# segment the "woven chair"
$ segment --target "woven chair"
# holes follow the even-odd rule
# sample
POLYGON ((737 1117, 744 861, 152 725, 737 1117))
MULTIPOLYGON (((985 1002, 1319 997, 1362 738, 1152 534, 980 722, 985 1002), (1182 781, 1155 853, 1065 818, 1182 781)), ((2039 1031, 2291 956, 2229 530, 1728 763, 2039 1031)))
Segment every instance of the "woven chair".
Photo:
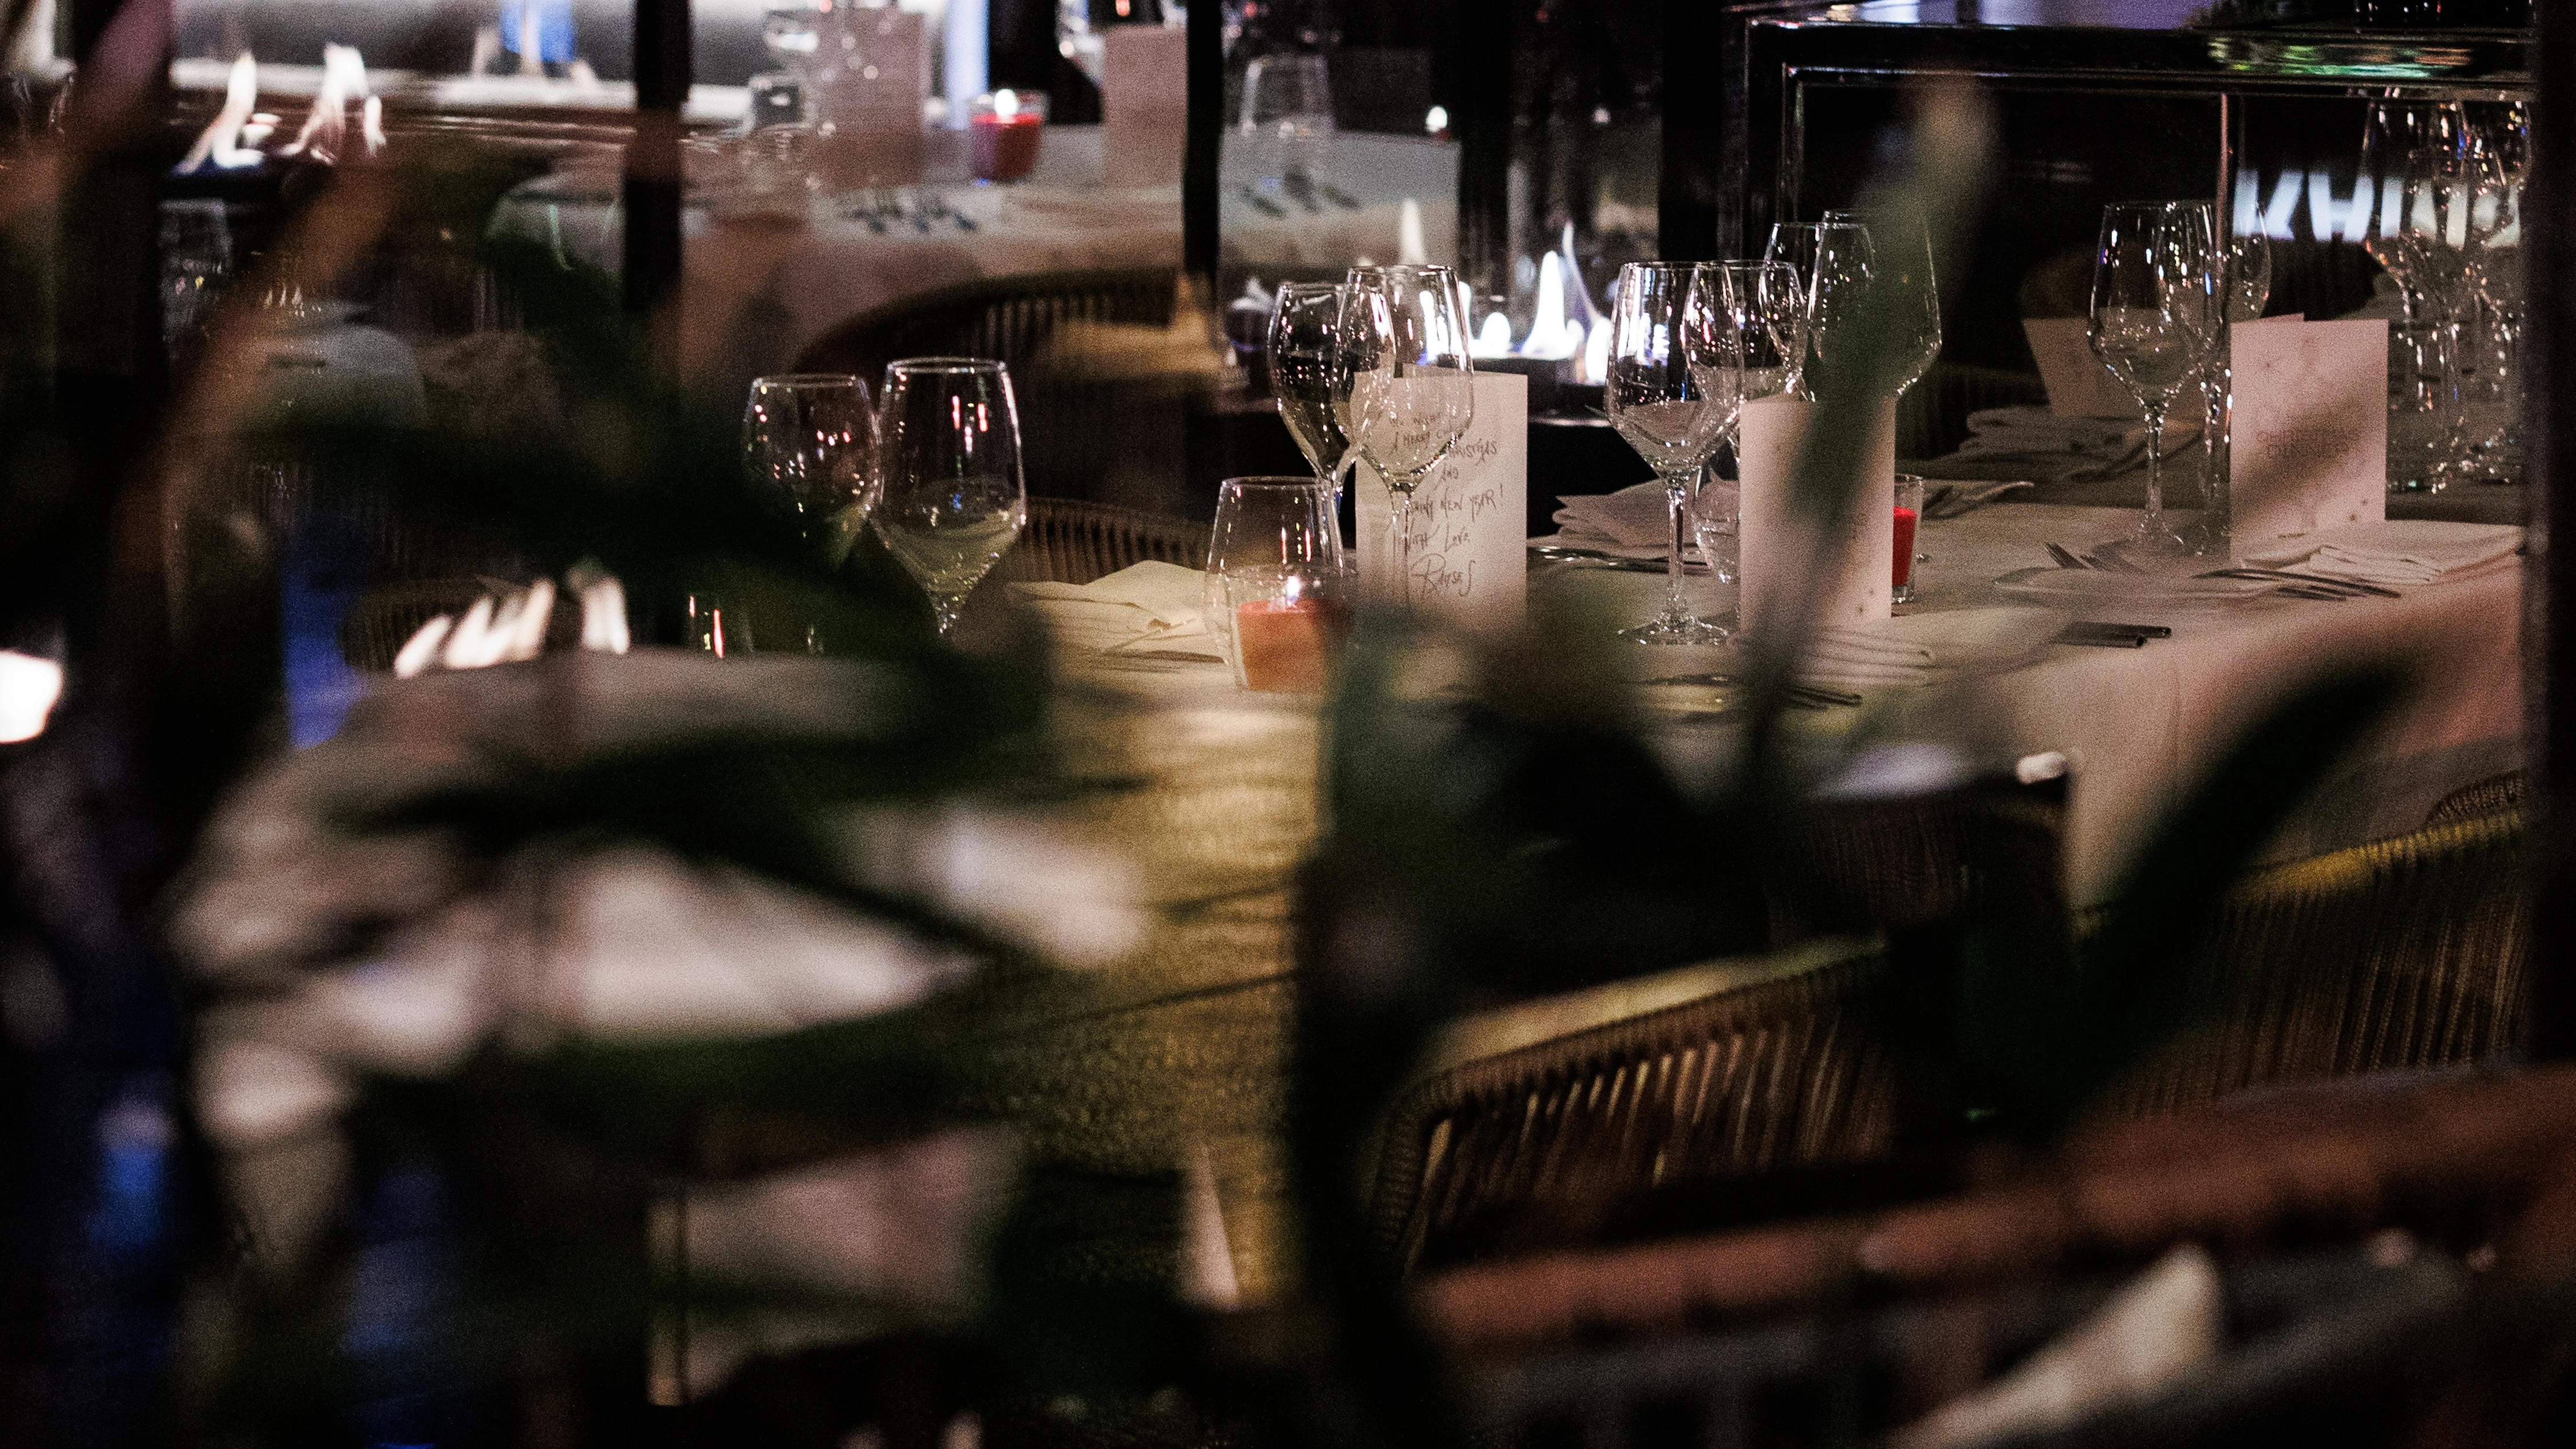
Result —
POLYGON ((2526 776, 2517 770, 2488 777, 2456 790, 2436 803, 2427 814, 2427 826, 2477 818, 2520 809, 2526 793, 2526 776))
POLYGON ((1039 497, 1030 501, 1027 526, 995 572, 1006 580, 1084 584, 1142 561, 1153 560, 1197 568, 1205 567, 1212 533, 1209 525, 1111 505, 1039 497))
POLYGON ((1057 329, 1071 320, 1168 326, 1173 313, 1178 273, 1166 267, 1041 273, 983 279, 912 296, 845 321, 806 347, 796 370, 856 373, 875 386, 889 361, 918 356, 968 356, 1001 360, 1019 371, 1033 361, 1057 329))
POLYGON ((1442 1233, 1497 1210, 1589 1210, 1664 1183, 1864 1159, 1886 1151, 1894 1129, 1892 1076, 1866 1023, 1868 991, 1880 973, 1878 954, 1841 943, 1647 977, 1490 1013, 1459 1024, 1432 1069, 1399 1097, 1382 1128, 1372 1214, 1380 1240, 1410 1267, 1442 1233))
POLYGON ((2114 1091, 2109 1108, 2117 1114, 2156 1114, 2190 1106, 2251 1086, 2349 1074, 2465 1064, 2490 1058, 2518 1044, 2531 932, 2522 890, 2526 831, 2518 810, 2440 821, 2412 834, 2258 872, 2229 894, 2213 941, 2193 966, 2192 989, 2210 1024, 2189 1030, 2114 1091))

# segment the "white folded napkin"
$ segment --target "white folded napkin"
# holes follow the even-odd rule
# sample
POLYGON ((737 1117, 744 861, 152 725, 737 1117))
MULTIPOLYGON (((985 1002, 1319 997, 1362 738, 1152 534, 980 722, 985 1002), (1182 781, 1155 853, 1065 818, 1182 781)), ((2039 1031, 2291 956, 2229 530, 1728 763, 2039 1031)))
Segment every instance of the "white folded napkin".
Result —
POLYGON ((2200 578, 2187 573, 2140 573, 2036 566, 2011 573, 1994 580, 1995 591, 2009 597, 2056 603, 2077 610, 2099 603, 2114 605, 2121 603, 2172 604, 2219 603, 2266 594, 2284 586, 2284 581, 2272 579, 2200 578))
MULTIPOLYGON (((1668 552, 1670 537, 1669 505, 1665 488, 1659 480, 1636 484, 1608 494, 1565 496, 1552 516, 1562 533, 1546 541, 1593 549, 1623 557, 1660 560, 1668 552)), ((1703 495, 1715 494, 1706 501, 1731 515, 1738 485, 1733 480, 1715 479, 1704 486, 1703 495)), ((1686 546, 1685 561, 1698 562, 1698 549, 1686 546)))
POLYGON ((1801 660, 1799 674, 1803 681, 1869 688, 1910 685, 1927 680, 1938 663, 1934 650, 1924 644, 1880 634, 1847 629, 1826 629, 1811 640, 1801 660))
MULTIPOLYGON (((2031 460, 2033 472, 2069 481, 2101 477, 2145 464, 2145 431, 2142 421, 2056 414, 2044 406, 2017 406, 1982 410, 1969 414, 1970 435, 1951 457, 1964 462, 2000 464, 2008 460, 2031 460)), ((2169 458, 2198 442, 2197 426, 2178 416, 2168 421, 2164 435, 2165 454, 2169 458)))
POLYGON ((2309 572, 2381 585, 2424 585, 2499 562, 2519 552, 2524 537, 2521 527, 2421 520, 2388 520, 2350 524, 2246 550, 2247 562, 2273 569, 2303 563, 2309 572))
POLYGON ((1180 654, 1222 662, 1223 657, 1202 616, 1206 577, 1202 571, 1157 561, 1145 561, 1084 585, 1028 581, 1009 585, 1015 596, 1031 603, 1045 617, 1062 645, 1073 649, 1116 654, 1180 654))

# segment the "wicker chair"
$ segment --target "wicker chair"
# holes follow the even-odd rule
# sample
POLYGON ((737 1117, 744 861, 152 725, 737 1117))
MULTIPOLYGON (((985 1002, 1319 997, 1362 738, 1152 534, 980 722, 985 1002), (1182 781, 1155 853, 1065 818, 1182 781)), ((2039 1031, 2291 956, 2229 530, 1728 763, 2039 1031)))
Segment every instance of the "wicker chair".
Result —
POLYGON ((1208 525, 1109 505, 1051 498, 1031 499, 1027 527, 996 570, 997 576, 1011 580, 1085 584, 1141 561, 1154 560, 1197 568, 1205 566, 1212 532, 1208 525))
POLYGON ((1409 1267, 1440 1234, 1492 1211, 1558 1207, 1580 1212, 1668 1182, 1863 1159, 1886 1151, 1894 1130, 1892 1075, 1865 1022, 1869 989, 1880 973, 1878 954, 1843 943, 1677 971, 1536 1002, 1470 1019, 1454 1030, 1436 1065, 1397 1100, 1382 1128, 1372 1214, 1379 1237, 1409 1267))
POLYGON ((808 346, 797 363, 798 370, 856 373, 874 384, 890 361, 916 356, 967 356, 998 359, 1019 370, 1033 361, 1057 328, 1072 320, 1167 326, 1173 314, 1178 273, 1170 267, 1027 274, 985 279, 916 295, 847 320, 808 346))
POLYGON ((2111 1111, 2151 1115, 2190 1106, 2251 1086, 2348 1074, 2462 1064, 2493 1057, 2518 1043, 2531 931, 2522 892, 2526 828, 2517 809, 2438 821, 2415 833, 2261 871, 2230 893, 2215 938, 2193 967, 2193 991, 2211 1024, 2185 1033, 2113 1093, 2111 1111))

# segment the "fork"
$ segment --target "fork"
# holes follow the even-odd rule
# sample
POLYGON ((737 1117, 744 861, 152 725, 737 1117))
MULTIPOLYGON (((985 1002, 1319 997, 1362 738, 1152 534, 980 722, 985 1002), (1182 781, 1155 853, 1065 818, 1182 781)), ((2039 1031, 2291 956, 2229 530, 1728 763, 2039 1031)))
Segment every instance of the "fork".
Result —
POLYGON ((2058 566, 2063 569, 2084 570, 2092 568, 2092 564, 2060 545, 2050 541, 2044 545, 2046 549, 2058 566))

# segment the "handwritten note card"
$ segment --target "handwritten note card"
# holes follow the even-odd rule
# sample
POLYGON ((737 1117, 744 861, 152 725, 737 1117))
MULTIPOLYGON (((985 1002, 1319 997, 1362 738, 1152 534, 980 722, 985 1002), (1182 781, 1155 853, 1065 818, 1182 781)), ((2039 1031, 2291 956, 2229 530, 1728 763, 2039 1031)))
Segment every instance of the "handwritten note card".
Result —
MULTIPOLYGON (((1512 627, 1523 618, 1526 594, 1527 378, 1518 375, 1479 373, 1474 377, 1474 418, 1467 433, 1416 489, 1412 514, 1411 598, 1415 610, 1480 629, 1512 627)), ((1354 471, 1350 486, 1356 490, 1356 558, 1363 600, 1373 604, 1395 604, 1391 499, 1379 476, 1363 461, 1354 471)))
POLYGON ((2386 493, 2388 324, 2383 320, 2309 322, 2269 321, 2232 328, 2232 386, 2229 439, 2233 537, 2240 549, 2254 549, 2282 536, 2385 517, 2386 493))

